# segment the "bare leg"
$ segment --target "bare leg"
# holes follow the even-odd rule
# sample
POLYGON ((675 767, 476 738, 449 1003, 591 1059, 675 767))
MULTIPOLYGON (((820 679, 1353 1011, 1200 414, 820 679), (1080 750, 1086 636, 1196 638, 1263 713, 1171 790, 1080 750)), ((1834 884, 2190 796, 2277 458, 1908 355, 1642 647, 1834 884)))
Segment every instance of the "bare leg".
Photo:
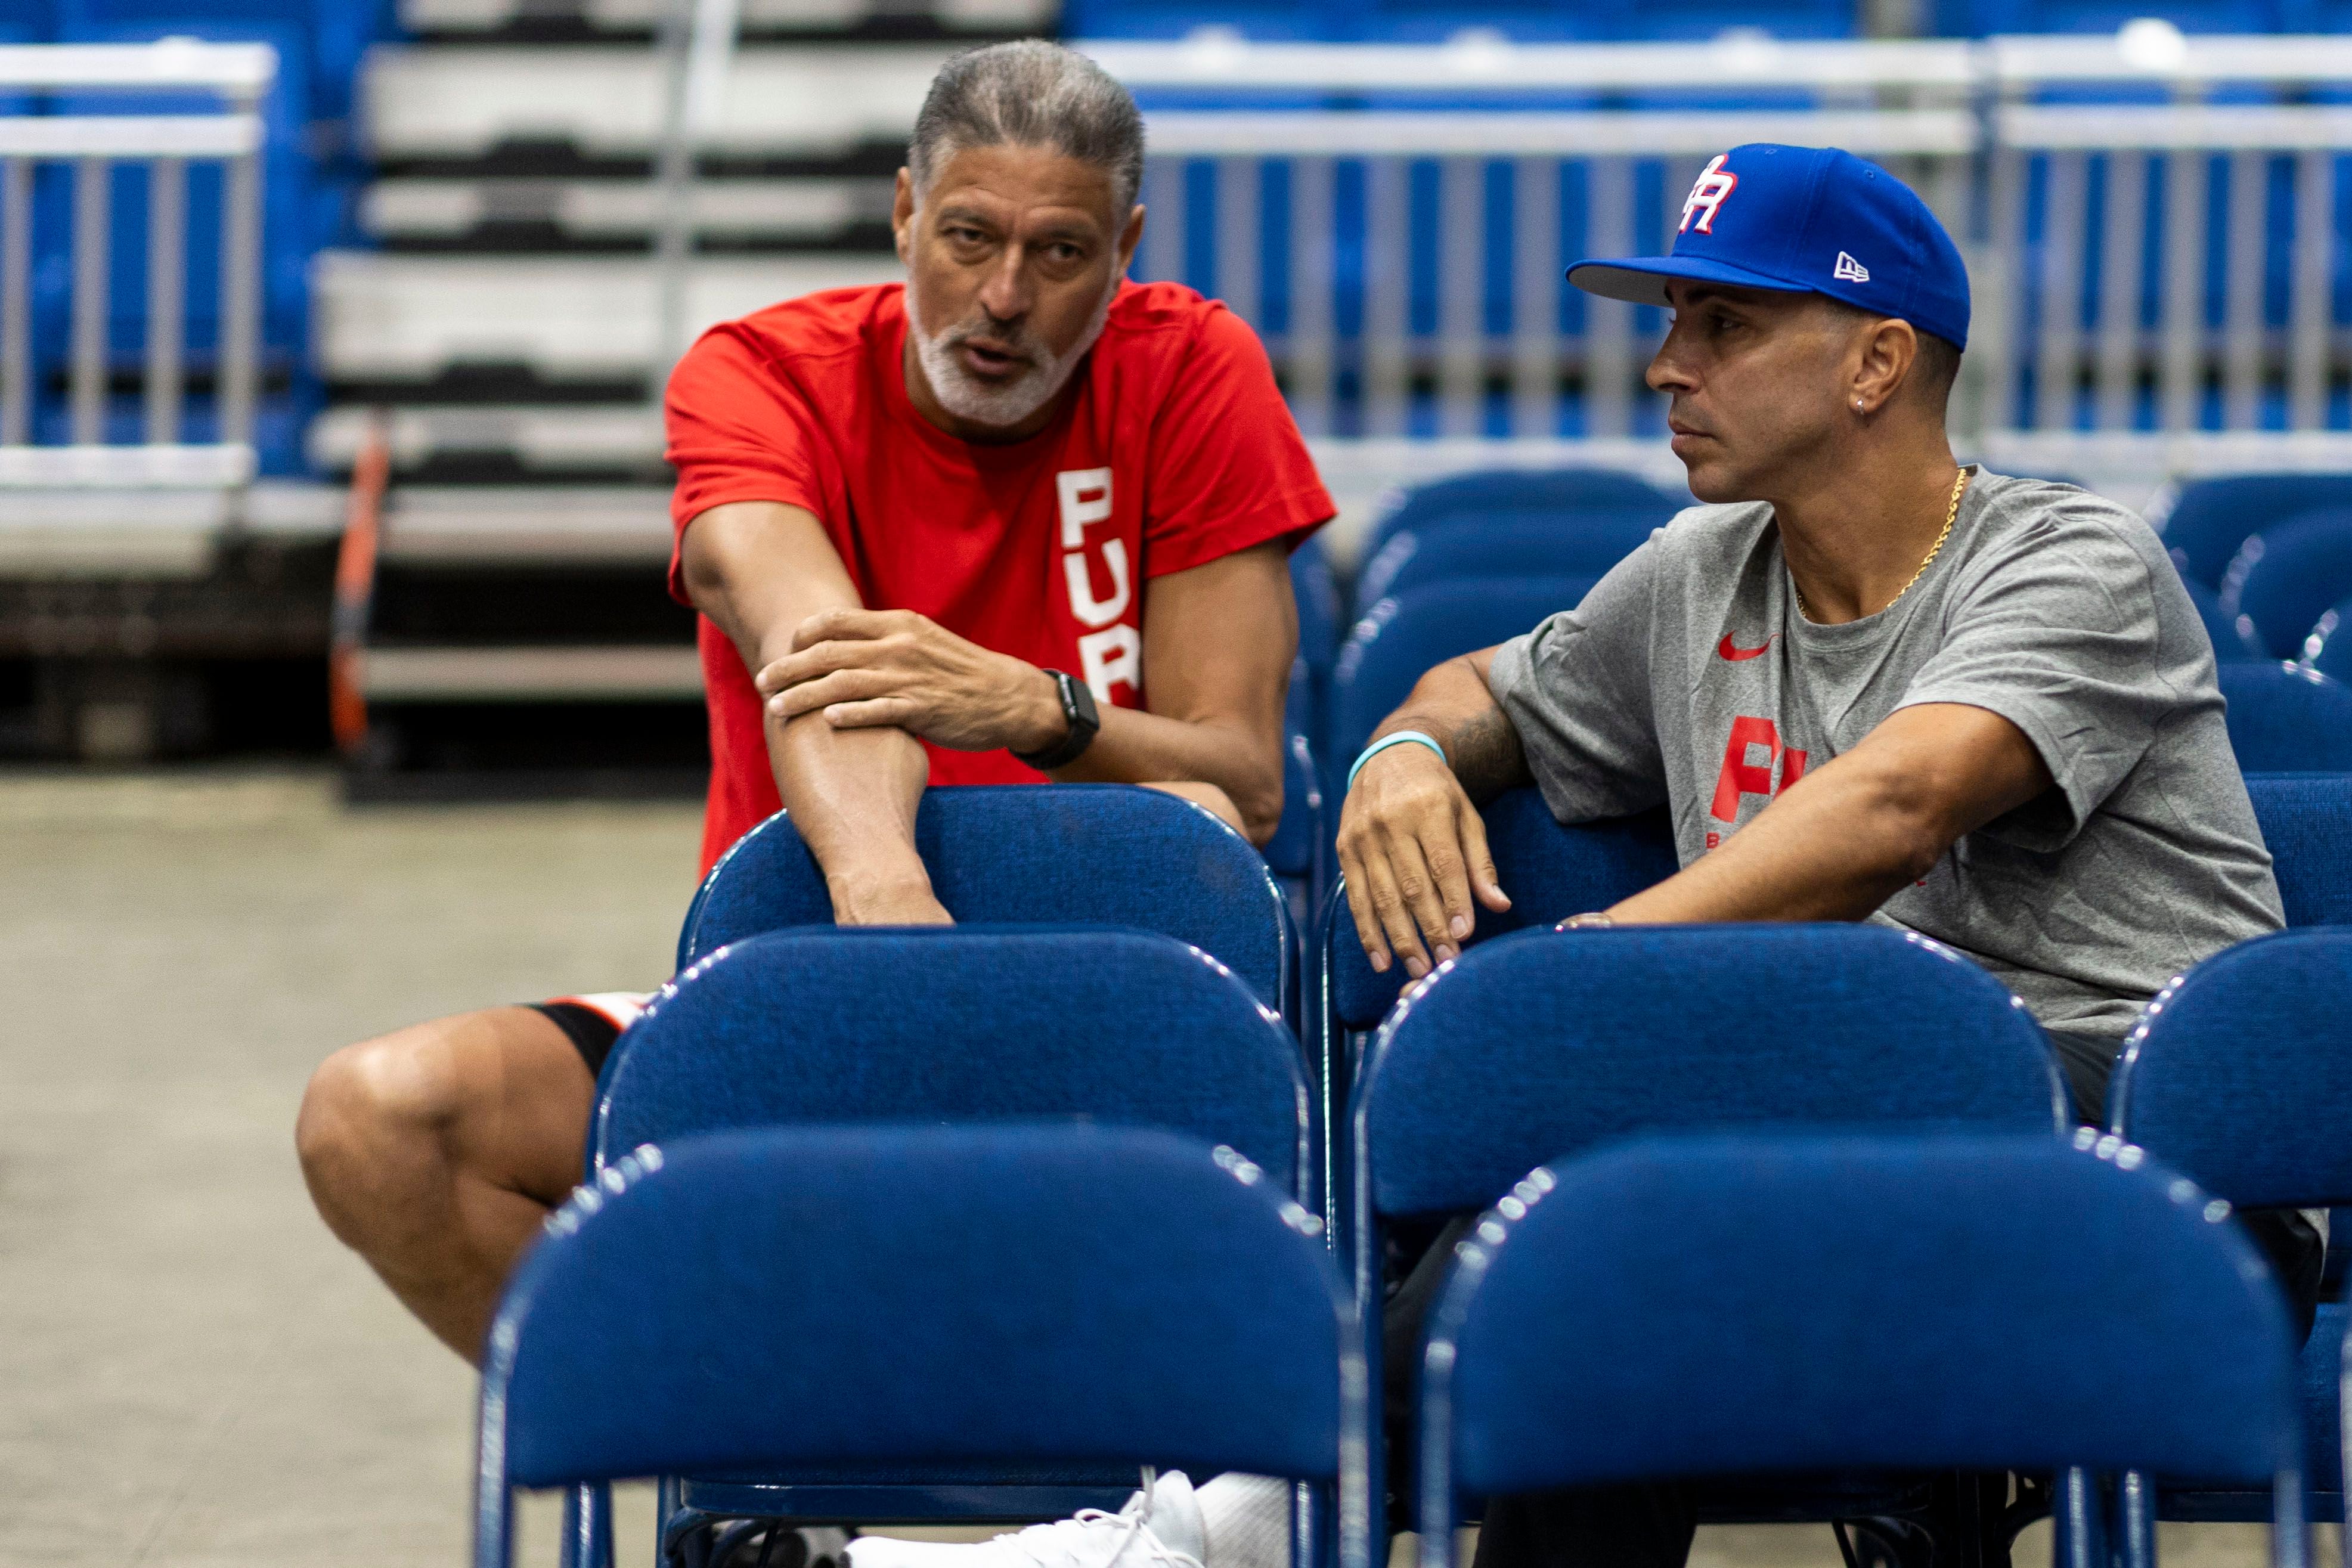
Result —
POLYGON ((1173 795, 1204 807, 1234 829, 1247 836, 1246 825, 1239 811, 1223 790, 1215 784, 1195 782, 1151 782, 1141 786, 1173 795))
POLYGON ((360 1253, 426 1327, 469 1362, 478 1362, 502 1282, 550 1210, 567 1196, 579 1179, 595 1082, 563 1030, 536 1010, 511 1005, 424 1024, 341 1049, 320 1066, 306 1091, 295 1135, 304 1173, 318 1210, 335 1235, 360 1253))

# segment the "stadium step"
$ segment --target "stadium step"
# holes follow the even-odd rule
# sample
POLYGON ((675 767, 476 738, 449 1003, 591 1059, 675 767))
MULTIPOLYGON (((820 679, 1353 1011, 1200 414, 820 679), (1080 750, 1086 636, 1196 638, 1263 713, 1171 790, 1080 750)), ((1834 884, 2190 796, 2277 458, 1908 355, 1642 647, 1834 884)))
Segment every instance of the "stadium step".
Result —
MULTIPOLYGON (((476 162, 519 148, 533 158, 571 158, 586 163, 645 163, 654 156, 664 121, 665 73, 662 60, 651 47, 421 45, 376 49, 364 71, 365 137, 371 156, 384 165, 476 162)), ((832 160, 870 146, 902 150, 931 78, 954 46, 940 44, 838 44, 745 48, 736 53, 723 109, 704 140, 707 155, 719 160, 832 160)))
MULTIPOLYGON (((655 360, 659 306, 655 269, 644 258, 450 257, 328 251, 318 257, 313 274, 316 362, 330 383, 377 384, 421 384, 467 366, 520 368, 547 383, 638 381, 655 360)), ((699 260, 688 277, 686 319, 690 332, 810 291, 896 280, 901 270, 893 256, 820 255, 699 260)))
POLYGON ((362 663, 361 689, 371 703, 699 700, 703 688, 698 655, 692 647, 414 647, 387 646, 369 647, 362 663))
MULTIPOLYGON (((360 216, 364 232, 384 244, 402 248, 443 247, 506 251, 622 247, 641 254, 661 219, 661 195, 652 181, 635 179, 495 179, 398 178, 376 182, 362 196, 360 216)), ((887 246, 893 184, 886 178, 719 179, 698 182, 690 195, 696 238, 704 246, 887 246)))

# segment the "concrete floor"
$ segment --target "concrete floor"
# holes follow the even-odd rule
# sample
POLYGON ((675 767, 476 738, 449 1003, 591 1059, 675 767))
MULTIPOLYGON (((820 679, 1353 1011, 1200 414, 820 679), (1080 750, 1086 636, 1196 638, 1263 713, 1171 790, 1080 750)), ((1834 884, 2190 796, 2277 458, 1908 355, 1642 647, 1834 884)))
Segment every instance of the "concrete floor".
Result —
MULTIPOLYGON (((696 868, 697 813, 662 806, 341 809, 323 774, 285 772, 100 777, 57 774, 0 777, 0 1563, 7 1567, 304 1568, 348 1561, 376 1568, 454 1568, 466 1558, 472 1376, 403 1313, 312 1216, 292 1155, 289 1129, 308 1070, 334 1046, 439 1013, 574 990, 650 986, 662 979, 696 868)), ((1838 1557, 1826 1530, 1801 1527, 1704 1532, 1696 1562, 1832 1568, 1838 1557)), ((2167 1530, 2167 1561, 2205 1568, 2261 1562, 2259 1529, 2167 1530)), ((638 1490, 623 1500, 624 1563, 644 1563, 650 1545, 650 1501, 638 1490)), ((552 1513, 544 1504, 526 1510, 522 1562, 551 1562, 552 1513)), ((2035 1531, 2018 1560, 2047 1561, 2046 1533, 2035 1531)))

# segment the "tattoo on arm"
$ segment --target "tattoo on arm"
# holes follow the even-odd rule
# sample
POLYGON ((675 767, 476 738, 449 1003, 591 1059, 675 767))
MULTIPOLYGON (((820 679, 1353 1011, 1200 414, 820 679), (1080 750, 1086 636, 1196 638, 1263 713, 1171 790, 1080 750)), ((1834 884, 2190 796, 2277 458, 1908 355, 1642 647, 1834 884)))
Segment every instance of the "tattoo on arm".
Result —
POLYGON ((1532 782, 1519 735, 1486 685, 1486 675, 1475 657, 1467 656, 1443 663, 1423 678, 1406 704, 1380 726, 1375 736, 1404 729, 1421 730, 1439 742, 1461 786, 1475 803, 1481 804, 1509 788, 1532 782))
POLYGON ((1504 711, 1497 705, 1456 725, 1451 739, 1449 756, 1459 783, 1474 802, 1481 804, 1509 788, 1531 781, 1521 741, 1504 711))

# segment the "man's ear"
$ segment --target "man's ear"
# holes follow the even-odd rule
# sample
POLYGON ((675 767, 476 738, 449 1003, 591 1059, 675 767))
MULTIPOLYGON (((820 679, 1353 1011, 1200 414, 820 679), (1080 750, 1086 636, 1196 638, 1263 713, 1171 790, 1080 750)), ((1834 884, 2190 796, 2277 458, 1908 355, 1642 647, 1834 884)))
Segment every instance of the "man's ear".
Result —
POLYGON ((1118 273, 1123 276, 1129 271, 1138 249, 1145 223, 1146 208, 1139 203, 1132 208, 1118 241, 1118 273))
POLYGON ((1894 317, 1874 320, 1864 329, 1849 400, 1859 414, 1866 416, 1875 413, 1900 395, 1910 382, 1917 363, 1919 347, 1916 329, 1908 322, 1894 317))
POLYGON ((897 173, 891 221, 894 233, 894 247, 902 264, 911 265, 912 226, 916 210, 916 204, 910 171, 902 166, 897 173))

